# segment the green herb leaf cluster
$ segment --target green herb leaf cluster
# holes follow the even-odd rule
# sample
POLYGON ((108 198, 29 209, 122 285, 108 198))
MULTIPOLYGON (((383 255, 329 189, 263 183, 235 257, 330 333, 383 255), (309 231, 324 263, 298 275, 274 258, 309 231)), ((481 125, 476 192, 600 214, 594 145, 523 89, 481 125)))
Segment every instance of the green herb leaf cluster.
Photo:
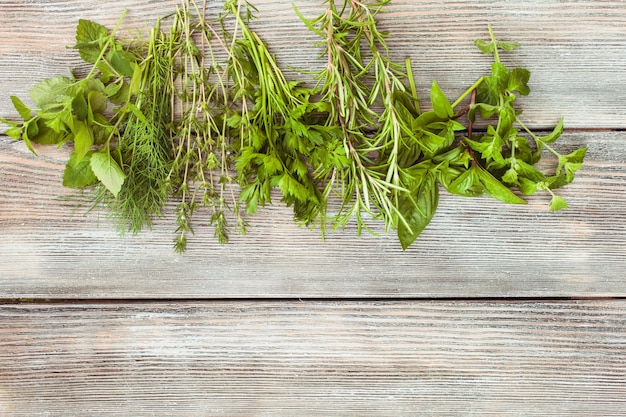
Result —
POLYGON ((104 205, 118 223, 120 232, 136 233, 151 224, 172 198, 176 200, 177 235, 173 248, 182 253, 193 230, 192 215, 200 208, 208 209, 218 242, 227 242, 233 220, 237 231, 246 233, 245 216, 272 202, 273 191, 293 210, 295 222, 322 230, 342 229, 354 221, 359 233, 380 220, 388 231, 395 230, 403 250, 410 246, 430 223, 438 207, 440 189, 465 197, 487 196, 509 204, 525 204, 523 197, 542 190, 551 196, 550 211, 566 208, 568 203, 552 191, 572 182, 584 159, 586 148, 563 155, 552 146, 564 130, 562 119, 548 136, 538 136, 523 123, 516 99, 529 94, 529 70, 506 67, 499 55, 519 48, 517 43, 499 41, 489 26, 490 40, 476 40, 478 49, 493 57, 491 73, 483 76, 452 102, 435 80, 431 84, 428 104, 424 106, 418 97, 410 61, 394 62, 389 51, 388 34, 380 31, 377 18, 389 0, 362 2, 325 0, 325 10, 316 18, 307 18, 295 9, 306 28, 317 35, 324 67, 306 83, 289 80, 268 47, 250 27, 257 9, 245 0, 227 0, 222 13, 209 20, 194 0, 186 0, 171 16, 158 21, 146 39, 121 40, 116 34, 124 16, 112 31, 92 21, 79 20, 74 48, 92 68, 85 76, 54 77, 36 84, 30 92, 36 111, 14 96, 10 98, 22 121, 3 121, 11 126, 5 134, 23 141, 33 153, 36 145, 73 145, 63 177, 63 185, 76 188, 93 187, 93 205, 104 205), (544 151, 552 153, 558 163, 551 174, 535 168, 544 151))

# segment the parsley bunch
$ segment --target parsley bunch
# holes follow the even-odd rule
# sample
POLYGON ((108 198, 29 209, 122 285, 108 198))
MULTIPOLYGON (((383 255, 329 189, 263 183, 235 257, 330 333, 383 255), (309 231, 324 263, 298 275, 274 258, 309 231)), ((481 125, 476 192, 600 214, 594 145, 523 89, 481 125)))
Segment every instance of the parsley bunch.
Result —
POLYGON ((257 9, 244 0, 227 0, 222 13, 209 20, 194 0, 186 0, 173 14, 158 21, 147 39, 120 40, 116 35, 123 17, 112 31, 92 21, 79 20, 74 47, 92 69, 84 76, 54 77, 34 85, 30 96, 39 109, 29 109, 19 97, 10 97, 23 121, 2 121, 11 127, 4 133, 22 141, 35 153, 34 145, 73 145, 63 176, 63 185, 76 188, 92 187, 94 206, 103 204, 117 221, 119 231, 137 233, 161 215, 168 200, 177 199, 177 236, 173 247, 180 252, 185 251, 194 213, 200 208, 208 209, 218 242, 227 242, 232 218, 241 234, 247 226, 243 213, 251 214, 270 202, 275 189, 285 204, 293 207, 295 221, 311 227, 341 229, 355 221, 359 233, 379 220, 387 231, 395 230, 403 250, 410 246, 432 220, 438 206, 440 189, 465 197, 488 195, 505 203, 522 204, 526 202, 514 189, 527 196, 543 190, 551 196, 550 211, 568 207, 566 201, 552 191, 573 181, 584 160, 585 147, 563 156, 552 145, 564 131, 562 119, 548 136, 539 136, 525 125, 515 99, 529 93, 529 70, 505 66, 499 54, 515 50, 519 44, 497 40, 489 26, 490 40, 474 42, 481 51, 493 57, 492 71, 475 82, 452 103, 435 81, 431 85, 429 106, 420 105, 410 61, 394 62, 390 57, 387 34, 379 31, 377 17, 389 1, 326 0, 324 12, 310 20, 295 10, 307 29, 318 35, 324 67, 306 83, 288 79, 268 47, 250 27, 257 9), (552 173, 544 173, 535 167, 545 149, 558 160, 552 173))

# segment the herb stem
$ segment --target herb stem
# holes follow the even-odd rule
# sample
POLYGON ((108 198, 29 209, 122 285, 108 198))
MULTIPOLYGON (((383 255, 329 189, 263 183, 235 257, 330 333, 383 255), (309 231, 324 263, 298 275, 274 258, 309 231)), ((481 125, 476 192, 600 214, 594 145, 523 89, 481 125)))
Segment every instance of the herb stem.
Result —
POLYGON ((469 95, 484 81, 484 76, 482 76, 475 82, 460 96, 457 99, 453 104, 452 102, 452 108, 455 108, 469 95))

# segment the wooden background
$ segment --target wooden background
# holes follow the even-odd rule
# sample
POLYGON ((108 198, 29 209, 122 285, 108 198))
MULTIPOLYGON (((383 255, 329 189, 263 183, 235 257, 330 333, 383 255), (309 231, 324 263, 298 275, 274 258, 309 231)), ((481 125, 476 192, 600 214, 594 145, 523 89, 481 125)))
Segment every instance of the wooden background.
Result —
MULTIPOLYGON (((202 216, 187 253, 178 256, 171 251, 174 223, 171 214, 158 221, 152 231, 120 240, 105 214, 86 214, 70 200, 74 194, 60 185, 67 149, 42 149, 36 158, 20 143, 0 135, 0 416, 626 416, 626 87, 626 3, 622 1, 424 1, 392 0, 380 23, 393 34, 390 43, 395 57, 411 56, 421 96, 426 97, 432 79, 452 98, 490 68, 488 59, 473 49, 473 39, 486 37, 489 22, 499 38, 521 42, 522 48, 505 61, 532 70, 531 95, 521 100, 529 126, 547 130, 564 115, 567 131, 557 145, 560 151, 588 146, 587 160, 575 183, 559 191, 571 205, 570 210, 548 214, 546 195, 533 196, 527 206, 510 207, 488 199, 466 199, 443 194, 436 218, 416 244, 403 253, 393 235, 357 237, 353 229, 321 240, 319 234, 293 225, 288 210, 277 203, 251 218, 248 236, 233 236, 229 245, 219 246, 202 216)), ((111 27, 125 8, 130 9, 123 30, 147 28, 174 8, 177 1, 121 0, 1 0, 0 5, 0 117, 15 118, 8 95, 26 96, 32 84, 80 64, 71 46, 78 18, 92 19, 111 27)), ((287 0, 255 0, 260 16, 253 26, 270 45, 282 65, 308 68, 318 66, 315 37, 303 29, 287 0)), ((321 1, 297 0, 296 4, 307 17, 322 11, 321 1)))

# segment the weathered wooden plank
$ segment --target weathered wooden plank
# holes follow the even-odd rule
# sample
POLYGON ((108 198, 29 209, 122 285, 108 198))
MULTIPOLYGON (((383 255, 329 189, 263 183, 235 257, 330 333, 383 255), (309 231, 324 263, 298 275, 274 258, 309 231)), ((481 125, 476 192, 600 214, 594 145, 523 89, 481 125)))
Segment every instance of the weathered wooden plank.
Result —
MULTIPOLYGON (((469 2, 448 0, 444 1, 393 0, 381 17, 381 23, 393 36, 390 42, 393 55, 399 59, 410 56, 413 60, 420 93, 425 98, 431 82, 435 78, 450 97, 458 95, 489 68, 489 60, 474 49, 473 39, 486 37, 487 23, 492 23, 500 38, 522 42, 523 48, 508 59, 511 64, 526 67, 533 72, 531 96, 522 100, 529 126, 548 127, 564 115, 570 127, 626 127, 623 104, 626 95, 626 9, 621 1, 506 1, 478 0, 469 2)), ((55 0, 6 0, 0 3, 0 92, 24 97, 35 82, 47 77, 66 74, 69 68, 80 64, 76 54, 65 46, 72 45, 76 22, 80 18, 92 19, 112 27, 124 8, 130 9, 122 32, 144 29, 153 24, 156 18, 169 13, 179 2, 174 0, 150 1, 113 0, 105 2, 94 0, 59 1, 55 0)), ((270 45, 282 65, 310 69, 324 64, 316 58, 320 50, 312 45, 318 40, 306 30, 293 11, 289 0, 255 0, 259 13, 254 27, 270 45)), ((322 8, 322 2, 296 1, 305 16, 315 16, 322 8)), ((0 116, 13 118, 17 115, 6 96, 0 100, 0 116)), ((208 2, 212 11, 220 9, 221 2, 208 2)))
POLYGON ((449 416, 453 415, 510 416, 622 416, 626 407, 626 302, 620 301, 498 302, 252 302, 101 304, 85 305, 3 305, 0 309, 0 411, 5 417, 34 416, 243 416, 329 416, 449 416))
POLYGON ((571 209, 548 214, 546 194, 533 196, 527 206, 508 206, 488 198, 468 199, 442 194, 438 213, 429 227, 409 250, 402 252, 395 236, 376 228, 383 236, 359 235, 353 229, 331 234, 323 242, 318 231, 300 228, 292 222, 290 211, 279 202, 248 218, 250 226, 247 236, 232 234, 230 244, 220 246, 214 239, 207 214, 196 212, 196 232, 185 255, 175 254, 171 247, 176 226, 172 213, 157 221, 153 230, 120 239, 106 214, 95 212, 85 215, 86 208, 66 200, 73 192, 61 186, 62 169, 68 151, 41 148, 42 154, 35 158, 21 143, 3 139, 0 143, 0 297, 140 298, 145 297, 370 297, 593 296, 626 296, 622 272, 626 270, 626 212, 624 133, 565 133, 558 148, 563 151, 580 146, 589 146, 587 163, 574 183, 559 191, 570 203, 571 209))

